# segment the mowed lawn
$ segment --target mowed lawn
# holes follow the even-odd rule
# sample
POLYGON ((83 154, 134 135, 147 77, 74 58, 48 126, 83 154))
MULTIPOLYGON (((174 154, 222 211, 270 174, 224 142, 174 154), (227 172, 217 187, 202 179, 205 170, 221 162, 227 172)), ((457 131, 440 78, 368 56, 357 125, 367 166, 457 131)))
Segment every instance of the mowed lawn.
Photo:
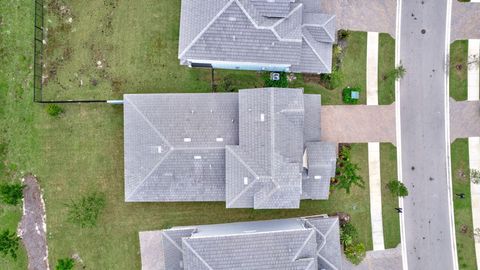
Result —
POLYGON ((395 77, 391 75, 392 72, 395 68, 395 41, 389 34, 383 33, 379 33, 378 70, 378 93, 379 105, 389 105, 395 101, 395 77))
POLYGON ((471 202, 470 193, 470 177, 469 164, 468 141, 467 139, 457 139, 451 144, 452 182, 453 182, 455 227, 459 266, 461 270, 473 270, 477 269, 476 262, 474 240, 471 202), (459 198, 454 194, 461 194, 462 192, 467 196, 464 200, 459 198))
MULTIPOLYGON (((15 173, 8 176, 8 181, 16 180, 24 172, 32 172, 37 175, 44 191, 47 210, 47 225, 50 263, 53 268, 57 260, 78 253, 88 269, 140 269, 138 231, 154 230, 177 225, 201 224, 292 217, 327 213, 332 214, 340 211, 349 213, 368 249, 372 248, 369 206, 367 144, 352 145, 352 160, 359 164, 366 185, 365 189, 353 188, 351 194, 334 190, 329 201, 303 201, 299 210, 254 211, 225 209, 225 203, 125 203, 123 183, 123 112, 121 107, 102 104, 78 104, 62 105, 66 113, 58 119, 47 116, 44 105, 32 103, 32 72, 33 5, 30 1, 17 0, 0 2, 1 25, 0 54, 5 61, 0 72, 0 88, 2 95, 1 119, 2 131, 0 139, 7 145, 2 161, 6 164, 16 164, 10 167, 15 173), (104 192, 107 197, 106 207, 96 227, 83 229, 66 221, 67 204, 94 191, 104 192)), ((145 0, 134 2, 119 1, 69 1, 67 13, 47 17, 45 21, 51 35, 47 42, 47 66, 49 77, 44 93, 45 99, 108 98, 121 98, 122 93, 153 92, 210 92, 210 71, 180 67, 176 58, 178 38, 179 1, 161 1, 145 0), (62 26, 69 18, 73 18, 70 26, 62 26), (50 73, 52 64, 56 65, 54 71, 50 73), (102 61, 101 67, 97 67, 97 61, 102 61)), ((345 84, 365 86, 365 33, 353 33, 344 61, 345 84)), ((305 82, 306 92, 324 93, 324 102, 332 104, 340 102, 340 90, 327 90, 313 83, 307 83, 300 75, 296 78, 305 82)), ((0 217, 0 229, 7 227, 13 230, 21 214, 21 208, 1 208, 0 217)), ((262 75, 255 72, 233 73, 241 87, 255 87, 262 82, 262 75)), ((19 260, 0 259, 1 269, 26 269, 25 252, 21 250, 19 260)), ((64 1, 49 1, 46 5, 51 12, 67 9, 61 7, 64 1)), ((215 76, 220 80, 230 72, 220 70, 215 76)))
POLYGON ((398 197, 392 195, 387 186, 389 181, 398 179, 397 170, 397 149, 392 143, 381 143, 380 148, 380 161, 382 191, 382 211, 384 235, 384 240, 385 248, 395 248, 400 242, 400 226, 399 215, 395 209, 398 205, 398 197))
POLYGON ((454 98, 455 100, 460 101, 467 100, 468 92, 468 77, 468 40, 459 40, 454 42, 450 46, 450 64, 449 85, 450 97, 454 98))

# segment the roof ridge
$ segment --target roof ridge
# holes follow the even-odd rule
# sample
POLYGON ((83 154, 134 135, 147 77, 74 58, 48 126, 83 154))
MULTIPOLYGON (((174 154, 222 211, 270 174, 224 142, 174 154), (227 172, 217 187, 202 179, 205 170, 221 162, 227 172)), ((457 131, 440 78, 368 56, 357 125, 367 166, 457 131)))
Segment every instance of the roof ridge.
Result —
POLYGON ((225 11, 227 9, 232 5, 232 3, 236 1, 237 0, 231 0, 218 12, 219 13, 212 18, 212 19, 199 33, 190 43, 179 55, 178 58, 181 59, 186 53, 198 40, 207 30, 225 11))
POLYGON ((319 257, 330 266, 334 269, 332 270, 337 270, 339 269, 328 260, 324 257, 317 253, 318 258, 319 257))
POLYGON ((127 198, 127 201, 134 195, 139 188, 139 187, 143 185, 147 179, 148 178, 150 177, 156 168, 158 168, 165 159, 169 156, 171 152, 176 151, 174 150, 169 150, 158 162, 144 178, 136 187, 130 194, 127 198))
POLYGON ((315 232, 312 228, 311 231, 307 238, 306 238, 304 242, 297 252, 294 256, 292 262, 296 261, 301 252, 305 247, 312 237, 314 234, 315 236, 315 232))
POLYGON ((163 236, 170 242, 183 254, 184 252, 182 248, 178 246, 176 242, 169 236, 164 232, 166 231, 161 231, 161 235, 163 236))
MULTIPOLYGON (((319 60, 328 71, 328 67, 325 63, 321 57, 313 47, 311 43, 308 39, 303 31, 302 30, 302 34, 303 38, 308 46, 317 57, 319 60)), ((309 31, 307 30, 305 31, 307 31, 309 35, 311 35, 309 31)))
POLYGON ((195 256, 205 265, 208 269, 213 270, 213 268, 198 254, 191 246, 186 240, 187 239, 182 239, 182 243, 186 245, 185 246, 190 249, 195 256))

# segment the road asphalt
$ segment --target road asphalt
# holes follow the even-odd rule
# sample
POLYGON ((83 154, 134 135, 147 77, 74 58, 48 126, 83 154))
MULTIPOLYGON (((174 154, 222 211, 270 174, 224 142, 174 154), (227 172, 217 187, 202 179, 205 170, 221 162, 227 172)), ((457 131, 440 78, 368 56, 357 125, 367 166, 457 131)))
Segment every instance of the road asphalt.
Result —
POLYGON ((420 0, 416 1, 402 1, 401 21, 400 60, 407 73, 400 82, 399 96, 400 102, 400 113, 401 167, 402 179, 410 193, 403 201, 404 243, 406 251, 405 257, 408 268, 413 270, 420 269, 458 269, 457 265, 454 228, 452 222, 450 192, 449 152, 448 118, 448 96, 446 82, 447 71, 446 58, 446 39, 449 38, 447 26, 447 0, 420 0))

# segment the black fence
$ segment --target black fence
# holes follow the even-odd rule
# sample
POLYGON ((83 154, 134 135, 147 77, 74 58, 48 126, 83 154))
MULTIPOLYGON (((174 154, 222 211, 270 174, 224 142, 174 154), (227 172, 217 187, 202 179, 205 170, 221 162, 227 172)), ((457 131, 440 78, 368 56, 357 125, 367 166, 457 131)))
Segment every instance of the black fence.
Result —
POLYGON ((44 40, 44 0, 34 0, 35 7, 34 14, 34 52, 33 89, 33 101, 39 103, 91 103, 106 102, 106 100, 44 100, 43 95, 43 72, 44 56, 43 52, 44 40))
POLYGON ((34 102, 41 102, 43 99, 42 74, 43 66, 43 45, 44 35, 43 31, 44 21, 44 17, 43 10, 44 12, 43 4, 43 0, 35 0, 34 23, 35 28, 34 31, 34 64, 33 68, 34 80, 33 79, 34 94, 33 96, 34 102))

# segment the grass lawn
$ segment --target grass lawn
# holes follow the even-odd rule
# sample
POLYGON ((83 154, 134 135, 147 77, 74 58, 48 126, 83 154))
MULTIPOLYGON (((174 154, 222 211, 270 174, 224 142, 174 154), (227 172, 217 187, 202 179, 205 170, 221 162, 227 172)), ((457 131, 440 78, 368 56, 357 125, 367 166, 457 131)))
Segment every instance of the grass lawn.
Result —
POLYGON ((469 168, 468 145, 468 139, 457 139, 451 146, 453 189, 453 194, 466 193, 466 199, 459 199, 454 194, 454 205, 455 227, 457 244, 459 265, 461 270, 473 270, 477 269, 476 264, 473 233, 473 226, 470 193, 469 168))
MULTIPOLYGON (((1 107, 0 111, 2 131, 0 139, 7 147, 2 159, 18 176, 23 172, 32 172, 36 174, 44 191, 47 213, 47 226, 50 264, 53 269, 57 260, 77 253, 85 262, 87 269, 140 269, 138 231, 159 229, 175 225, 202 224, 290 217, 343 211, 349 213, 368 249, 372 248, 369 206, 367 144, 353 145, 352 160, 358 163, 367 185, 365 189, 354 188, 350 194, 334 190, 329 201, 303 201, 299 210, 262 211, 225 209, 225 203, 124 203, 123 189, 123 112, 121 107, 102 104, 62 105, 66 113, 58 119, 46 115, 44 105, 32 103, 32 71, 33 5, 29 0, 0 1, 1 26, 0 31, 0 54, 5 61, 0 72, 1 107), (93 191, 105 192, 108 204, 96 228, 82 229, 66 221, 67 203, 93 191)), ((69 1, 70 14, 46 18, 46 24, 50 33, 47 69, 55 68, 45 88, 45 98, 120 98, 122 93, 145 92, 210 92, 210 71, 180 67, 176 58, 177 46, 179 1, 162 1, 144 0, 135 3, 124 0, 114 1, 69 1), (62 26, 70 16, 74 19, 71 26, 62 26), (96 61, 102 61, 102 68, 96 68, 96 61)), ((365 33, 352 33, 350 46, 346 53, 343 71, 350 85, 365 85, 365 33)), ((340 91, 323 89, 299 76, 298 81, 303 81, 307 92, 324 94, 324 103, 335 103, 340 100, 340 91), (326 94, 338 92, 338 96, 326 94)), ((21 215, 21 208, 0 208, 0 228, 14 228, 21 215)), ((261 82, 261 75, 254 72, 236 72, 235 77, 243 87, 252 87, 261 82)), ((21 249, 18 261, 0 259, 1 269, 26 269, 26 255, 21 249)), ((58 12, 57 1, 49 1, 49 10, 58 12)), ((230 71, 220 71, 215 76, 221 81, 230 71)))
POLYGON ((378 93, 379 105, 387 105, 393 103, 395 100, 395 80, 394 76, 388 74, 395 69, 395 41, 389 34, 383 33, 379 33, 378 69, 378 93))
POLYGON ((400 242, 400 226, 399 215, 394 208, 398 207, 398 197, 392 195, 386 186, 389 181, 397 179, 397 158, 396 147, 390 143, 380 143, 381 171, 382 195, 382 211, 384 234, 384 238, 385 248, 395 248, 400 242))
POLYGON ((460 101, 467 100, 468 92, 467 78, 468 68, 467 64, 468 62, 468 40, 460 40, 453 42, 450 46, 450 76, 449 74, 450 82, 449 88, 450 90, 450 97, 454 98, 455 100, 460 101))

